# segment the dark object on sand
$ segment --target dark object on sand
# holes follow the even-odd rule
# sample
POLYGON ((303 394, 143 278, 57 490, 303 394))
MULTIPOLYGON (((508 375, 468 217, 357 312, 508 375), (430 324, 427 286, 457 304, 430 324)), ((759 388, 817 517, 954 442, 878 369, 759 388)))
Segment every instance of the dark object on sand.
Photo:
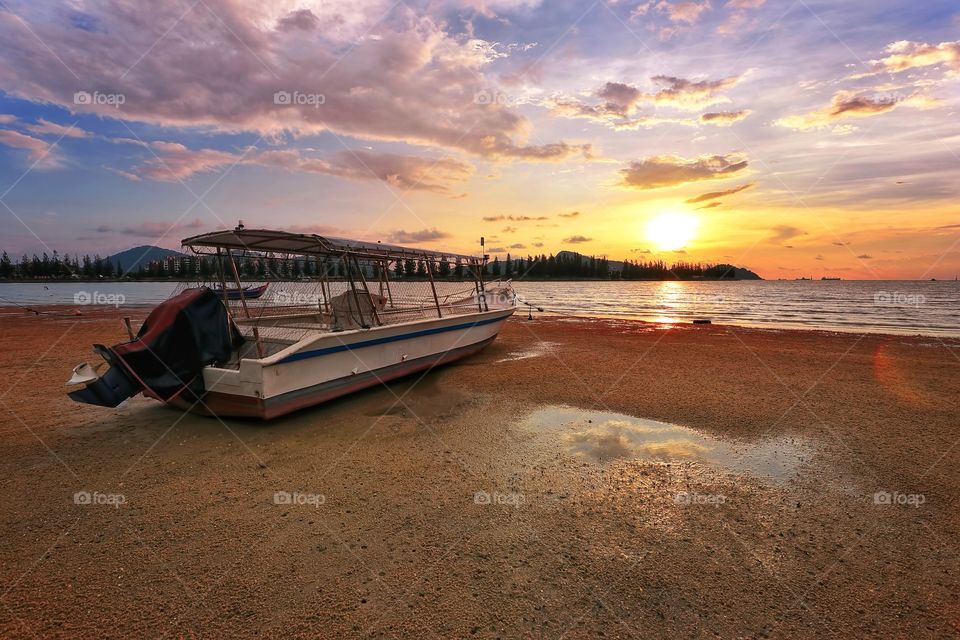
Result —
POLYGON ((204 391, 202 368, 210 364, 230 360, 233 349, 243 340, 235 326, 229 319, 221 298, 207 287, 187 290, 156 307, 145 320, 134 340, 109 347, 94 345, 94 351, 103 357, 111 366, 106 374, 82 389, 68 394, 75 401, 102 406, 113 407, 139 392, 168 401, 188 390, 194 398, 200 398, 204 391))
POLYGON ((709 319, 693 319, 693 324, 709 325, 713 322, 709 319))

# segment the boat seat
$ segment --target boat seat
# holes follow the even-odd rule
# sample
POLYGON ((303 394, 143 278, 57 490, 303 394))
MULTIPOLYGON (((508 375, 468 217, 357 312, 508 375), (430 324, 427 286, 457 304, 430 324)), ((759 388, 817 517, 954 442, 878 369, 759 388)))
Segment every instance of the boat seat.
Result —
POLYGON ((388 300, 384 297, 364 290, 349 290, 334 297, 329 301, 335 321, 342 329, 355 329, 364 326, 372 326, 376 324, 374 312, 382 313, 388 300))

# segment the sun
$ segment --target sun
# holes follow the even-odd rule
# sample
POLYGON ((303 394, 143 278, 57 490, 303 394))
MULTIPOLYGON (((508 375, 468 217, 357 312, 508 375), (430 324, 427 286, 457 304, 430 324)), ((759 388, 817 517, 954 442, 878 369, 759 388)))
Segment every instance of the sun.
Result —
POLYGON ((686 246, 695 237, 699 221, 696 217, 685 213, 670 212, 661 214, 650 220, 646 227, 646 237, 657 249, 666 251, 680 249, 686 246))

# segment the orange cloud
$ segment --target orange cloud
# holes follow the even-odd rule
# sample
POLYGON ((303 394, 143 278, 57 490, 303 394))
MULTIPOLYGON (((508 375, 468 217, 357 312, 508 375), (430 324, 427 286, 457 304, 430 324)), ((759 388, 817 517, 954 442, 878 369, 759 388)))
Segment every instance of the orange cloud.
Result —
MULTIPOLYGON (((907 97, 879 95, 875 96, 849 91, 840 91, 835 94, 828 106, 807 114, 788 116, 775 121, 776 125, 797 130, 821 129, 830 126, 837 120, 853 117, 869 117, 889 112, 901 106, 910 106, 918 108, 932 108, 941 105, 939 100, 920 94, 913 94, 907 97)), ((847 129, 839 129, 837 133, 847 133, 847 129)))
POLYGON ((735 194, 753 187, 756 183, 748 183, 725 190, 706 193, 684 201, 689 204, 693 204, 715 199, 735 194))
POLYGON ((719 126, 728 126, 743 120, 753 112, 747 108, 742 110, 721 112, 710 112, 702 114, 699 118, 700 124, 711 124, 719 126))
POLYGON ((625 187, 645 190, 676 186, 682 184, 699 181, 728 178, 743 171, 748 167, 748 161, 740 154, 704 156, 693 159, 686 159, 675 156, 656 156, 633 162, 626 168, 620 170, 622 178, 620 184, 625 187))
POLYGON ((449 233, 441 231, 435 228, 430 228, 417 231, 396 230, 388 235, 388 240, 392 242, 403 243, 430 242, 451 237, 449 233))
POLYGON ((452 185, 468 178, 473 172, 472 165, 450 157, 432 158, 397 154, 379 153, 363 150, 340 151, 321 158, 304 157, 298 150, 291 149, 260 151, 249 147, 243 154, 209 149, 192 150, 179 143, 155 142, 149 144, 158 154, 131 171, 119 173, 132 178, 144 178, 160 181, 180 181, 199 173, 219 170, 240 164, 278 168, 289 171, 330 175, 356 180, 381 180, 394 187, 405 190, 419 190, 448 193, 452 185))
POLYGON ((872 61, 873 67, 869 73, 859 75, 859 77, 885 72, 896 73, 914 68, 943 64, 951 68, 954 73, 960 72, 960 41, 948 42, 943 42, 937 45, 903 40, 892 43, 886 47, 885 51, 888 55, 878 60, 872 61))

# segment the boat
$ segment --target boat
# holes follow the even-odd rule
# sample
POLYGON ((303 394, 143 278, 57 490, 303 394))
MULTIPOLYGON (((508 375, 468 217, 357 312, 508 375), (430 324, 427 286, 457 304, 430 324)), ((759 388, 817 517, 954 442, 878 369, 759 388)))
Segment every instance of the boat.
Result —
POLYGON ((343 395, 468 357, 492 343, 518 304, 510 281, 484 282, 488 258, 339 238, 240 227, 185 238, 181 244, 212 266, 219 283, 187 283, 152 311, 131 341, 108 347, 94 344, 94 349, 110 366, 101 376, 93 367, 78 365, 71 380, 78 389, 67 394, 75 401, 114 408, 137 393, 196 413, 226 417, 275 418, 343 395), (239 274, 255 266, 282 274, 299 273, 300 277, 274 283, 274 294, 257 298, 223 296, 230 275, 237 290, 243 290, 239 274))
POLYGON ((219 296, 226 295, 228 300, 239 300, 241 297, 247 299, 258 299, 265 293, 270 283, 267 283, 260 286, 250 286, 242 288, 230 287, 224 289, 214 286, 213 291, 219 296))

